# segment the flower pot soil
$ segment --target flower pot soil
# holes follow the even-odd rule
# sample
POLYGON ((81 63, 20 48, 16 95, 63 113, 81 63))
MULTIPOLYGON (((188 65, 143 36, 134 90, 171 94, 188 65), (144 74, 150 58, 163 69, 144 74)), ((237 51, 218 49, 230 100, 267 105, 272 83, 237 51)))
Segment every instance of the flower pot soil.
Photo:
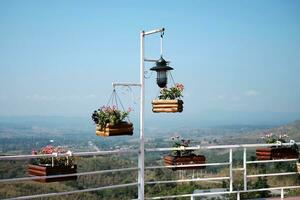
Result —
POLYGON ((105 128, 102 128, 102 129, 97 126, 96 129, 96 135, 99 136, 106 136, 104 137, 111 136, 116 136, 129 135, 133 135, 133 124, 131 123, 123 122, 115 125, 107 124, 105 128))
POLYGON ((152 111, 156 113, 158 113, 162 112, 167 113, 182 112, 183 110, 183 101, 181 100, 153 100, 152 103, 152 111))
POLYGON ((206 167, 204 166, 192 166, 188 167, 184 166, 181 167, 181 165, 186 165, 201 164, 205 164, 206 159, 205 156, 201 155, 180 156, 175 156, 169 155, 164 157, 164 162, 165 166, 174 166, 173 170, 192 169, 202 169, 206 167))
MULTIPOLYGON (((76 173, 77 171, 77 165, 67 166, 47 166, 30 164, 28 166, 28 174, 31 176, 44 176, 59 175, 76 173)), ((41 182, 54 182, 61 181, 76 180, 77 178, 77 176, 75 174, 74 176, 64 177, 50 178, 46 177, 48 178, 35 179, 34 181, 41 182)))
POLYGON ((290 147, 272 147, 268 148, 260 148, 256 149, 256 154, 257 160, 268 160, 285 159, 293 159, 298 158, 299 155, 298 150, 290 147))

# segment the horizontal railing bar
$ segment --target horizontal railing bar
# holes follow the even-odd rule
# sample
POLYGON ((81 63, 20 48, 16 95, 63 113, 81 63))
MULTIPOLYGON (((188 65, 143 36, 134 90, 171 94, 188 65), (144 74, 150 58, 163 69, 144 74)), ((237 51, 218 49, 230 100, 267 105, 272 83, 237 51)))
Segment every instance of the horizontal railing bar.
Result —
POLYGON ((251 164, 264 163, 280 162, 285 162, 298 161, 298 159, 278 159, 276 160, 266 160, 252 161, 247 161, 247 164, 251 164))
POLYGON ((283 186, 285 187, 280 187, 266 188, 256 189, 252 189, 245 191, 236 191, 228 192, 230 191, 218 192, 208 192, 195 194, 191 194, 173 195, 167 196, 153 197, 149 197, 144 199, 167 199, 183 197, 189 197, 193 196, 194 197, 201 196, 218 195, 232 194, 241 193, 255 192, 266 191, 280 190, 283 189, 283 190, 288 189, 296 189, 300 188, 300 186, 283 186))
POLYGON ((140 169, 137 167, 134 168, 123 168, 119 169, 103 170, 98 171, 84 172, 68 174, 55 175, 47 176, 38 176, 28 177, 16 178, 4 179, 0 179, 0 183, 11 182, 22 181, 35 180, 47 178, 60 178, 64 177, 81 176, 88 175, 101 174, 115 172, 132 171, 140 169))
POLYGON ((247 174, 247 178, 264 177, 269 176, 276 176, 291 175, 298 174, 298 172, 285 172, 283 173, 277 173, 263 174, 248 175, 247 174))
POLYGON ((30 199, 46 197, 60 196, 65 195, 80 193, 87 192, 100 191, 98 190, 112 189, 126 187, 139 185, 138 184, 137 182, 133 183, 123 184, 108 186, 93 188, 84 189, 80 190, 76 190, 64 192, 53 193, 43 194, 34 195, 26 196, 17 197, 4 199, 5 200, 17 200, 30 199))
POLYGON ((230 163, 228 162, 226 163, 213 163, 199 164, 195 164, 183 165, 179 165, 163 166, 153 166, 145 167, 145 169, 155 169, 170 168, 178 168, 187 167, 206 166, 220 166, 229 165, 230 163))
POLYGON ((36 158, 49 157, 61 157, 72 156, 79 157, 94 156, 109 155, 114 154, 133 153, 138 153, 138 150, 135 150, 130 149, 126 150, 120 150, 106 151, 88 152, 75 152, 71 154, 67 153, 59 154, 49 154, 31 155, 16 155, 0 156, 0 160, 23 160, 36 158))
MULTIPOLYGON (((283 146, 288 146, 293 145, 290 143, 283 143, 279 144, 247 144, 229 145, 217 145, 207 146, 203 146, 197 145, 199 146, 190 147, 166 148, 146 148, 145 151, 148 152, 153 152, 158 151, 156 152, 163 151, 168 151, 181 150, 181 151, 186 150, 190 150, 209 149, 221 149, 240 148, 248 148, 263 147, 267 147, 278 146, 276 147, 283 146)), ((300 142, 295 143, 295 144, 300 145, 300 142)))
POLYGON ((189 182, 203 181, 207 181, 220 180, 227 180, 231 177, 212 177, 208 178, 201 178, 191 179, 175 180, 159 181, 144 182, 146 183, 144 184, 158 184, 173 183, 189 182))
POLYGON ((158 197, 154 197, 144 198, 147 199, 151 200, 160 199, 170 199, 182 197, 189 197, 194 196, 192 197, 202 196, 219 195, 229 194, 236 193, 235 191, 231 192, 227 191, 225 192, 208 192, 196 194, 188 194, 176 195, 162 196, 158 197))
MULTIPOLYGON (((209 149, 224 149, 231 148, 256 147, 260 147, 281 146, 288 146, 292 144, 290 143, 283 143, 281 144, 249 144, 231 145, 227 145, 207 146, 200 146, 200 145, 193 147, 189 147, 169 148, 153 148, 145 149, 146 152, 163 151, 172 151, 177 150, 181 151, 188 150, 209 149)), ((61 157, 70 156, 69 152, 63 154, 51 154, 31 155, 14 155, 0 156, 0 160, 23 160, 35 158, 48 157, 61 157)), ((107 151, 87 152, 75 152, 70 155, 75 156, 79 156, 83 157, 88 156, 97 156, 114 154, 125 153, 138 153, 138 150, 132 149, 129 149, 125 150, 119 150, 107 151)), ((299 145, 300 145, 300 142, 295 143, 299 145)))
POLYGON ((234 168, 231 170, 236 171, 242 171, 246 169, 242 168, 234 168))

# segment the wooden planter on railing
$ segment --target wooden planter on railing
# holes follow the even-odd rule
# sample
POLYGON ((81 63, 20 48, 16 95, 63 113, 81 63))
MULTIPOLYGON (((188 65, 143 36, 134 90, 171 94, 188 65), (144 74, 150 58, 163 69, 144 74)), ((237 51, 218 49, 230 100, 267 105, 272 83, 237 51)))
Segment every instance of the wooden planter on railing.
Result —
POLYGON ((175 156, 169 155, 164 157, 164 165, 167 166, 175 166, 171 169, 173 170, 194 169, 203 169, 206 167, 204 166, 193 166, 187 167, 189 166, 182 166, 181 168, 181 165, 190 165, 201 164, 205 164, 206 159, 205 156, 201 155, 180 156, 175 156))
MULTIPOLYGON (((72 174, 77 172, 77 165, 67 166, 45 166, 39 165, 29 164, 27 170, 29 175, 32 176, 48 176, 55 175, 72 174)), ((76 180, 77 178, 77 176, 75 175, 73 176, 64 177, 50 178, 46 178, 36 179, 33 181, 42 182, 54 182, 61 181, 76 180)))
POLYGON ((183 110, 183 101, 181 100, 153 100, 152 103, 152 111, 156 113, 169 113, 182 112, 183 110))
POLYGON ((270 147, 268 148, 260 148, 256 149, 256 154, 257 160, 268 160, 285 159, 293 159, 298 158, 299 154, 298 150, 294 148, 290 147, 270 147))
POLYGON ((115 125, 107 124, 105 128, 102 128, 102 129, 97 126, 96 129, 96 135, 99 136, 105 136, 103 137, 112 136, 116 136, 129 135, 133 135, 133 124, 131 123, 126 122, 122 122, 120 123, 115 125))

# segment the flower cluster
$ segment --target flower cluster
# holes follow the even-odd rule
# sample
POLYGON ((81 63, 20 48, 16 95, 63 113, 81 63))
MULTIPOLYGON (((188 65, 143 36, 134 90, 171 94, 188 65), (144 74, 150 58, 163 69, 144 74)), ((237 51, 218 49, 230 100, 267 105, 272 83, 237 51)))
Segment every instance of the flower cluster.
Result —
POLYGON ((269 133, 265 133, 264 137, 263 135, 262 138, 263 139, 264 139, 266 143, 270 144, 279 142, 284 143, 286 142, 286 138, 290 137, 285 133, 281 133, 278 135, 276 135, 271 132, 269 133))
POLYGON ((101 130, 103 128, 109 123, 113 125, 117 124, 123 121, 129 114, 132 110, 132 108, 128 108, 128 110, 127 111, 123 111, 119 110, 116 106, 109 107, 111 106, 104 106, 93 112, 92 117, 93 120, 96 125, 100 126, 101 130))
MULTIPOLYGON (((53 164, 52 162, 52 158, 50 157, 45 157, 37 158, 32 160, 33 164, 44 165, 50 165, 54 164, 56 166, 68 166, 73 165, 74 159, 72 156, 60 157, 55 156, 54 158, 53 156, 53 164)), ((45 154, 59 154, 68 153, 66 152, 68 151, 61 147, 55 147, 51 145, 46 145, 48 146, 44 147, 37 151, 38 150, 32 150, 32 154, 34 155, 45 154)))
MULTIPOLYGON (((174 137, 171 138, 171 139, 173 143, 172 147, 177 148, 179 148, 188 147, 191 141, 189 140, 180 139, 180 137, 178 136, 174 137)), ((193 154, 193 150, 175 150, 171 153, 175 156, 188 156, 193 154)))
POLYGON ((160 92, 159 99, 163 99, 165 100, 169 99, 170 100, 178 99, 182 97, 183 97, 182 93, 184 89, 184 85, 179 83, 176 83, 174 87, 168 88, 162 88, 160 92))

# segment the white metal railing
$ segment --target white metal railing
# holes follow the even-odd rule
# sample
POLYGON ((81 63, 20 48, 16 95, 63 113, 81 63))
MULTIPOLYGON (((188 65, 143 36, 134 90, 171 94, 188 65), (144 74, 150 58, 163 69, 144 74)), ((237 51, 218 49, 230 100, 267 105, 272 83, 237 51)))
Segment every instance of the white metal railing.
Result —
MULTIPOLYGON (((197 197, 213 195, 221 195, 236 194, 238 200, 241 193, 267 191, 280 190, 282 199, 284 196, 284 190, 300 188, 300 186, 287 186, 268 188, 248 189, 247 184, 247 180, 251 178, 275 176, 294 175, 298 172, 286 172, 262 174, 247 175, 247 165, 252 164, 267 163, 290 162, 294 162, 298 160, 296 159, 266 160, 252 161, 247 161, 247 149, 250 148, 275 146, 272 144, 240 144, 238 145, 231 145, 199 146, 181 148, 151 148, 145 149, 145 153, 158 152, 167 152, 175 150, 212 150, 221 149, 228 150, 228 162, 216 163, 194 164, 175 166, 145 166, 145 170, 151 170, 167 168, 176 168, 202 166, 228 166, 229 172, 229 176, 221 177, 213 177, 197 178, 174 180, 158 180, 145 182, 145 185, 176 183, 196 182, 203 181, 216 181, 225 180, 229 181, 229 188, 223 192, 206 192, 198 194, 188 194, 164 196, 150 197, 144 199, 171 199, 183 197, 189 197, 193 199, 197 197), (244 187, 242 191, 237 191, 233 190, 233 171, 238 171, 243 171, 243 177, 244 187), (243 168, 233 168, 233 149, 238 149, 243 148, 243 168)), ((28 177, 0 179, 0 183, 9 183, 19 181, 26 181, 47 178, 56 178, 74 176, 80 176, 91 175, 115 172, 134 171, 140 171, 139 167, 126 168, 83 172, 71 174, 55 175, 50 176, 28 177)), ((134 182, 132 183, 120 184, 100 187, 54 193, 40 194, 10 198, 8 199, 30 199, 56 196, 73 194, 77 193, 97 191, 107 189, 113 189, 136 186, 139 186, 139 182, 134 182)), ((140 153, 136 150, 129 149, 125 150, 123 150, 88 152, 76 152, 72 153, 72 156, 80 157, 99 156, 117 154, 121 154, 140 153)), ((66 154, 24 155, 0 156, 0 161, 17 160, 24 160, 43 157, 53 157, 70 156, 70 152, 66 154)), ((291 143, 284 143, 282 144, 275 144, 278 146, 282 145, 284 146, 291 145, 291 143)), ((299 145, 300 143, 295 143, 299 145)))

